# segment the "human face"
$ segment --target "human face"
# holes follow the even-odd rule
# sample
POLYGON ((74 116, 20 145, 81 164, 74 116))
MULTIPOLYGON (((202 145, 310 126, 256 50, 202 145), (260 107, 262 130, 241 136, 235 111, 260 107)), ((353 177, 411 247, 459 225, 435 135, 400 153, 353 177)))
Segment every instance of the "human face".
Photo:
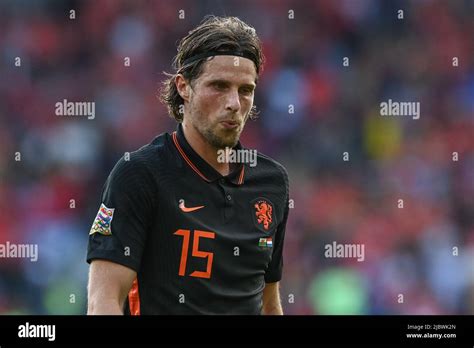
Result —
POLYGON ((190 123, 195 130, 213 147, 219 149, 227 147, 234 147, 237 143, 250 113, 253 103, 257 75, 255 65, 250 59, 231 56, 216 56, 204 63, 202 74, 192 82, 189 91, 188 105, 185 106, 185 112, 184 123, 190 123))

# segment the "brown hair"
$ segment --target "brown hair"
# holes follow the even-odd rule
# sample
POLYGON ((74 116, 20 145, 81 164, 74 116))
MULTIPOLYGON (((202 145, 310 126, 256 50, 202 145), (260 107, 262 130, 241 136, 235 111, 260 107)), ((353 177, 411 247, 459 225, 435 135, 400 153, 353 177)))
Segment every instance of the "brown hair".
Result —
MULTIPOLYGON (((177 72, 174 74, 165 73, 168 79, 164 81, 163 85, 160 91, 160 99, 167 107, 169 115, 179 122, 183 121, 183 114, 180 109, 184 102, 177 90, 175 83, 175 78, 178 74, 182 74, 189 83, 198 78, 202 72, 203 64, 208 58, 197 59, 183 66, 184 61, 195 56, 211 51, 217 51, 221 52, 230 51, 238 51, 242 52, 254 62, 258 76, 263 66, 264 58, 260 41, 256 33, 254 28, 248 25, 236 17, 222 17, 210 16, 205 18, 201 24, 194 29, 190 31, 188 35, 180 40, 177 50, 178 52, 173 61, 173 67, 177 72)), ((255 106, 253 106, 250 112, 250 118, 254 118, 257 114, 255 106)))

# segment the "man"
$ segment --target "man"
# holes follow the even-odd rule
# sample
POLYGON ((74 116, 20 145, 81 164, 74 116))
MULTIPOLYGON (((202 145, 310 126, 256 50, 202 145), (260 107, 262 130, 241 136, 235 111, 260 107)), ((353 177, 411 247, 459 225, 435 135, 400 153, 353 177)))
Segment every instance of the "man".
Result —
POLYGON ((210 17, 181 40, 175 60, 176 74, 170 76, 162 92, 162 99, 167 105, 170 113, 178 122, 177 131, 160 135, 147 145, 118 162, 110 174, 104 188, 101 206, 91 229, 87 260, 91 264, 88 291, 88 314, 283 314, 279 294, 279 283, 282 272, 282 256, 285 227, 288 215, 288 176, 282 165, 259 153, 256 165, 223 161, 219 154, 223 149, 244 150, 238 140, 246 122, 253 114, 254 91, 263 62, 261 46, 254 29, 235 17, 210 17))

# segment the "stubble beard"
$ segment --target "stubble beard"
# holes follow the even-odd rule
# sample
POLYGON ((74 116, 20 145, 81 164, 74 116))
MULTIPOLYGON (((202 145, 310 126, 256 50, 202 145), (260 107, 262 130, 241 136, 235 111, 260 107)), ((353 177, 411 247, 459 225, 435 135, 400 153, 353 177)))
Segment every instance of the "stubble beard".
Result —
POLYGON ((206 120, 206 116, 201 113, 196 109, 192 108, 191 112, 193 113, 194 117, 191 118, 191 124, 200 134, 213 148, 218 149, 225 149, 226 147, 231 148, 235 147, 238 142, 245 123, 246 122, 242 122, 236 129, 224 129, 219 123, 221 120, 211 123, 206 120))

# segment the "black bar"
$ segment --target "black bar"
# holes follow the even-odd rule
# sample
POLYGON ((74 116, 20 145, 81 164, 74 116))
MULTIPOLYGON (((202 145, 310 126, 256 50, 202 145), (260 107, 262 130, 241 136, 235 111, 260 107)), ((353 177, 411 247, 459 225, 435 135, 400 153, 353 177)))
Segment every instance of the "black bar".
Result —
MULTIPOLYGON (((265 316, 144 316, 138 317, 96 316, 0 316, 0 348, 32 345, 36 346, 79 345, 84 346, 92 344, 105 345, 129 344, 133 346, 152 343, 160 344, 166 342, 193 344, 220 344, 224 343, 241 344, 270 344, 283 343, 292 345, 306 343, 312 346, 324 343, 325 347, 340 345, 350 347, 356 345, 435 347, 474 347, 474 316, 275 316, 271 317, 265 316), (18 337, 22 324, 24 333, 37 333, 31 330, 31 325, 55 325, 55 340, 50 342, 47 338, 18 337), (433 335, 456 334, 456 338, 407 337, 407 334, 433 335)), ((42 332, 47 337, 47 331, 42 332)))

